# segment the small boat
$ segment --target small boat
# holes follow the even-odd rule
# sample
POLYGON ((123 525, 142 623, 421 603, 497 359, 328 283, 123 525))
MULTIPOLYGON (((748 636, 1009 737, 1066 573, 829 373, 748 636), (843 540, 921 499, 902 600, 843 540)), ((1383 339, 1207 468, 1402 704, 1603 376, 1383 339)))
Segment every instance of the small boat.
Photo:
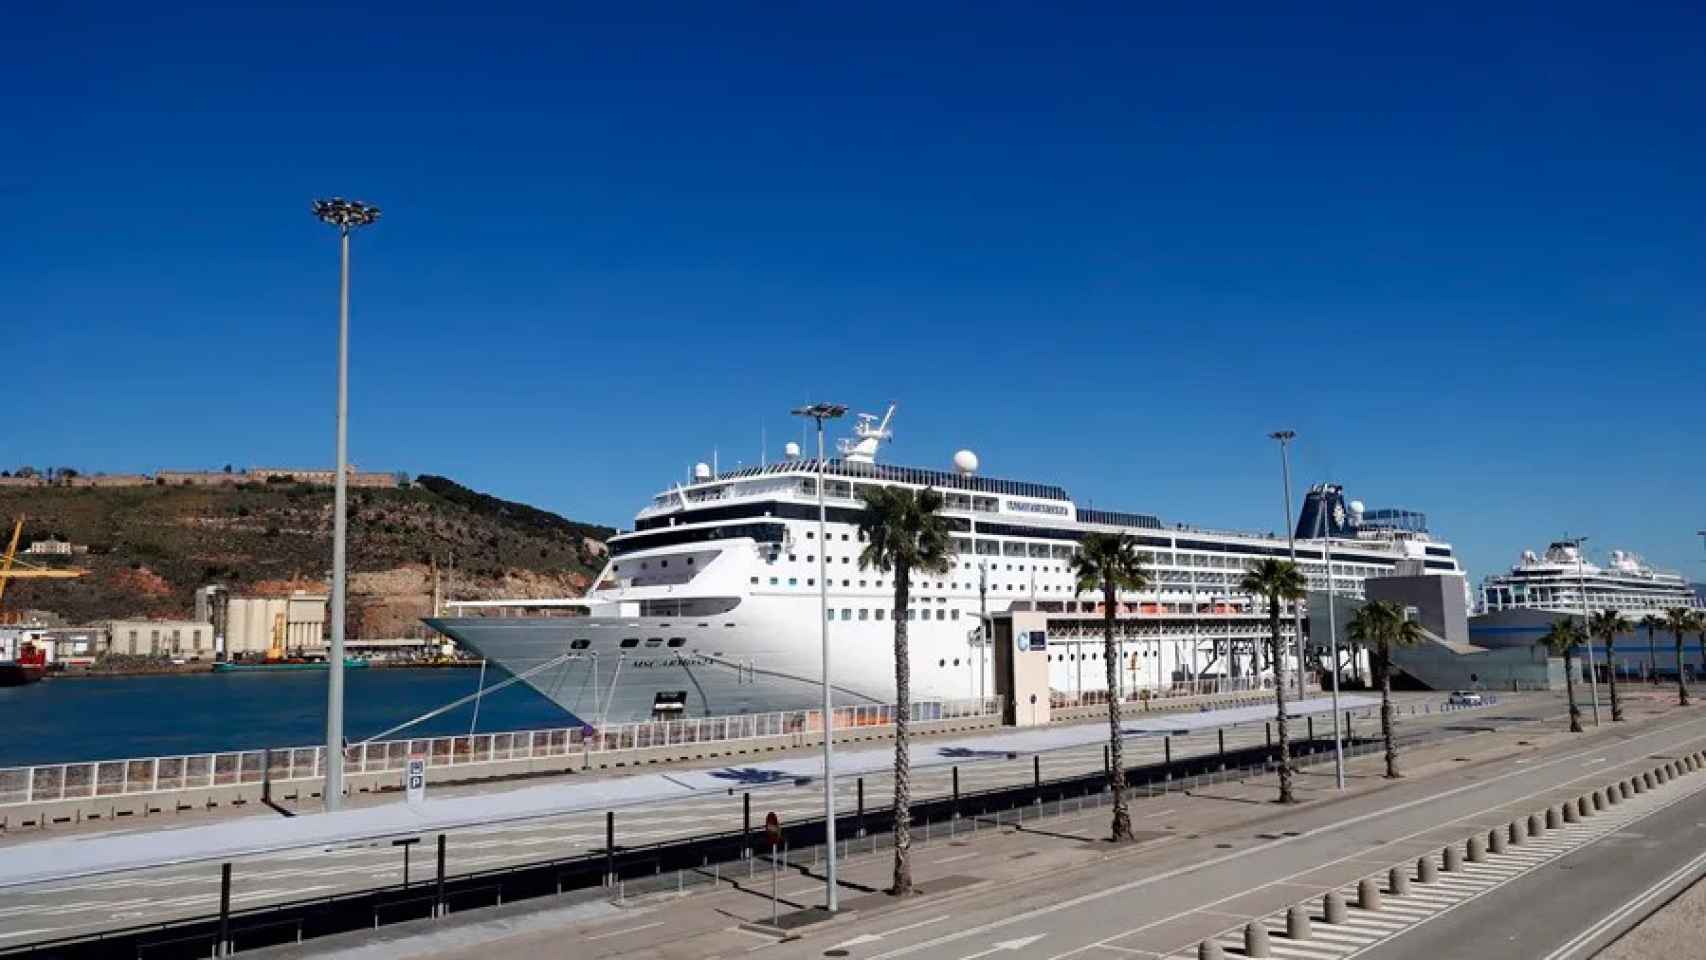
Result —
POLYGON ((24 686, 41 680, 46 674, 50 658, 51 644, 33 634, 9 630, 0 635, 0 687, 24 686))
MULTIPOLYGON (((294 659, 290 660, 245 662, 239 661, 218 662, 214 665, 213 672, 220 673, 254 672, 258 673, 313 670, 327 670, 330 664, 323 660, 310 660, 294 659)), ((358 669, 368 667, 369 663, 365 658, 345 657, 344 662, 345 669, 358 669)))

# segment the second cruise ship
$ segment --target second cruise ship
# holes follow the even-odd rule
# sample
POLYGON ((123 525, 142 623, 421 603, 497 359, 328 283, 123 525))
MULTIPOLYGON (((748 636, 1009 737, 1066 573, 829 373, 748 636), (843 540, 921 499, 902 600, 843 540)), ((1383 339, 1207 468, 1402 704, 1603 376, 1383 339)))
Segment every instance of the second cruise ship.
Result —
MULTIPOLYGON (((973 453, 960 450, 948 471, 883 464, 877 456, 891 434, 892 405, 884 416, 861 414, 837 456, 819 464, 790 443, 784 461, 719 473, 699 463, 691 481, 665 488, 638 512, 633 531, 612 537, 608 561, 583 598, 452 603, 453 616, 429 619, 428 624, 515 675, 586 723, 598 725, 661 717, 711 716, 810 708, 820 704, 819 556, 827 558, 828 616, 835 653, 832 686, 837 706, 892 703, 892 585, 880 570, 860 568, 859 491, 876 485, 934 488, 942 492, 954 550, 949 570, 915 575, 909 609, 912 686, 916 700, 972 698, 992 693, 982 617, 1014 608, 1085 614, 1100 611, 1099 593, 1077 596, 1069 564, 1079 541, 1092 531, 1130 534, 1152 570, 1153 588, 1120 597, 1122 683, 1131 689, 1249 672, 1250 653, 1267 632, 1265 605, 1237 588, 1245 569, 1264 558, 1291 555, 1286 537, 1166 524, 1154 515, 1080 507, 1061 486, 981 476, 973 453), (818 476, 822 468, 827 517, 824 539, 818 540, 818 476)), ((1328 553, 1336 592, 1360 598, 1364 578, 1392 573, 1400 565, 1462 575, 1451 546, 1431 539, 1420 513, 1365 510, 1331 483, 1310 489, 1299 512, 1296 555, 1314 590, 1326 590, 1328 553)), ((1049 636, 1050 686, 1064 693, 1096 692, 1106 687, 1099 622, 1086 618, 1082 635, 1049 636)))

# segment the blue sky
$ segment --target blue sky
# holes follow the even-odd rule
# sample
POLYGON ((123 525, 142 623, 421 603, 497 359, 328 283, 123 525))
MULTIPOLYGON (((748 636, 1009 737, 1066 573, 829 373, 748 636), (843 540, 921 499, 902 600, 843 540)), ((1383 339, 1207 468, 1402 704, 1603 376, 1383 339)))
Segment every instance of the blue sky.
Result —
POLYGON ((1081 500, 1208 525, 1265 530, 1281 526, 1274 427, 1296 428, 1298 483, 1334 478, 1371 505, 1424 509, 1481 576, 1569 530, 1703 577, 1702 438, 1706 71, 1700 9, 1572 5, 1177 9, 1128 5, 483 5, 273 9, 102 7, 17 12, 0 72, 0 310, 11 349, 0 460, 107 470, 331 461, 336 240, 306 213, 309 198, 340 193, 381 204, 385 220, 356 238, 351 455, 364 468, 434 472, 583 519, 626 525, 643 499, 717 447, 723 464, 757 460, 766 427, 772 456, 795 430, 785 411, 805 399, 902 403, 890 461, 941 467, 960 445, 978 450, 988 474, 1062 483, 1081 500))

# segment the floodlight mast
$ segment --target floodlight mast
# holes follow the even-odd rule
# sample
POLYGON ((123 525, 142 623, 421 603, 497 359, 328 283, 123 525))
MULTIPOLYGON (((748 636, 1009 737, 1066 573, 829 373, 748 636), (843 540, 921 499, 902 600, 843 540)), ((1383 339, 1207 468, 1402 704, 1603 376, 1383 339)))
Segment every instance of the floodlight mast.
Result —
POLYGON ((370 225, 379 220, 380 208, 364 202, 335 197, 311 202, 311 210, 318 219, 339 229, 341 242, 341 267, 338 351, 333 566, 333 584, 330 606, 332 625, 328 664, 328 695, 325 773, 322 796, 325 809, 332 812, 342 807, 344 752, 344 687, 346 602, 348 359, 350 249, 349 238, 352 229, 370 225))

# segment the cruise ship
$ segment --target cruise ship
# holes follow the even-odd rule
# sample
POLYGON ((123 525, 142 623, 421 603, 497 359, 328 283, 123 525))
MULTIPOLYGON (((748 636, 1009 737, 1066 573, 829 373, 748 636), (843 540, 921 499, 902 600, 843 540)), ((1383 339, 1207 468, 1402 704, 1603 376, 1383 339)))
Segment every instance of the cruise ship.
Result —
POLYGON ((1579 619, 1584 609, 1590 614, 1614 609, 1635 625, 1649 615, 1663 616, 1672 608, 1702 609, 1706 606, 1685 578, 1677 573, 1653 569, 1634 553, 1613 549, 1605 567, 1592 562, 1574 541, 1552 542, 1542 555, 1526 549, 1508 572, 1486 577, 1480 587, 1476 614, 1470 621, 1471 639, 1479 645, 1496 647, 1534 644, 1560 616, 1579 619))
MULTIPOLYGON (((588 725, 666 717, 730 715, 821 706, 820 557, 825 558, 833 673, 831 687, 838 707, 893 702, 892 583, 882 571, 860 565, 859 492, 882 484, 941 491, 954 550, 948 570, 914 575, 909 609, 912 689, 919 702, 993 695, 983 617, 1016 608, 1081 615, 1085 629, 1049 638, 1050 685, 1063 694, 1093 693, 1106 688, 1099 620, 1100 593, 1077 596, 1069 564, 1079 541, 1091 531, 1130 534, 1152 570, 1153 588, 1119 597, 1122 618, 1121 683, 1130 690, 1205 677, 1248 676, 1255 642, 1267 635, 1265 605, 1237 588, 1245 569, 1264 558, 1291 555, 1284 535, 1228 532, 1163 522, 1155 515, 1082 507, 1061 486, 982 476, 974 453, 959 450, 947 471, 879 463, 895 415, 892 404, 882 417, 862 413, 836 456, 820 463, 789 443, 783 461, 722 472, 698 463, 690 480, 664 489, 639 511, 632 530, 611 538, 607 563, 583 597, 450 603, 450 615, 426 623, 516 676, 588 725), (823 473, 826 526, 819 540, 818 475, 823 473)), ((1314 591, 1327 589, 1325 553, 1331 553, 1334 590, 1359 598, 1364 579, 1405 568, 1462 574, 1450 545, 1432 540, 1419 513, 1365 510, 1333 483, 1309 489, 1298 516, 1296 555, 1314 591)))

